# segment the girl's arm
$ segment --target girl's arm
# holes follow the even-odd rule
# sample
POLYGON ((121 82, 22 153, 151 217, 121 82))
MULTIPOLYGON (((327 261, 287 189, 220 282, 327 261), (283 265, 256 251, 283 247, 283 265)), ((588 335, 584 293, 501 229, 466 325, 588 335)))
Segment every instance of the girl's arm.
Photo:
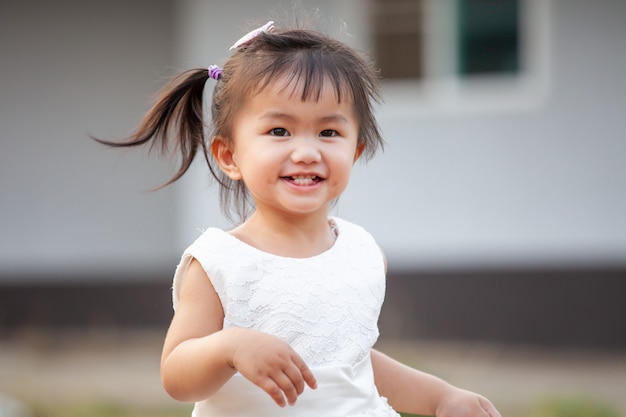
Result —
POLYGON ((220 299, 199 262, 194 259, 185 275, 179 297, 179 302, 164 343, 161 361, 161 377, 164 388, 175 400, 191 402, 204 400, 221 388, 237 371, 268 393, 279 406, 295 403, 296 398, 304 389, 305 384, 315 388, 315 379, 304 361, 283 341, 273 336, 252 330, 237 328, 222 330, 224 315, 220 299))
POLYGON ((460 389, 434 376, 409 367, 373 349, 371 354, 376 386, 380 394, 388 399, 389 404, 397 411, 415 414, 443 417, 500 417, 499 413, 489 400, 475 393, 460 389))

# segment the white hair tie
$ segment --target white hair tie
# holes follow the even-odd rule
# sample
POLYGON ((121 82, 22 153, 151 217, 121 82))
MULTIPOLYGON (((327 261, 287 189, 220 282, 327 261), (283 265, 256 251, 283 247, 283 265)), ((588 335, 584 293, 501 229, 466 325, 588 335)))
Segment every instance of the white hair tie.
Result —
POLYGON ((251 31, 242 37, 232 46, 231 46, 229 50, 235 49, 245 45, 262 33, 269 33, 273 32, 274 28, 274 21, 270 21, 262 26, 258 28, 251 31))

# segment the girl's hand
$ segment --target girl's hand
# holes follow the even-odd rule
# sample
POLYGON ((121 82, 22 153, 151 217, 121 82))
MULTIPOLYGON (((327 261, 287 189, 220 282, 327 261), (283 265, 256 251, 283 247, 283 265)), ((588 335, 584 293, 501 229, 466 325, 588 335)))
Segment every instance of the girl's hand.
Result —
POLYGON ((456 388, 453 388, 442 400, 435 413, 437 417, 502 417, 492 403, 482 396, 472 392, 456 388))
POLYGON ((294 405, 298 396, 304 391, 305 384, 314 390, 317 385, 315 377, 302 358, 285 342, 277 337, 257 331, 245 329, 238 329, 236 337, 237 339, 233 353, 231 365, 245 377, 266 392, 281 408, 287 404, 294 405))

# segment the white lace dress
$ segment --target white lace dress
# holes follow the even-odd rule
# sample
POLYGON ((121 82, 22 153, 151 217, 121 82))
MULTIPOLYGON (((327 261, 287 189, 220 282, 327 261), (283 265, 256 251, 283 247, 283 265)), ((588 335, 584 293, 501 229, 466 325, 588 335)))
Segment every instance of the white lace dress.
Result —
POLYGON ((374 383, 370 351, 378 336, 377 322, 385 291, 384 257, 372 236, 362 228, 339 218, 330 218, 338 238, 328 251, 310 258, 288 258, 266 253, 244 243, 228 233, 216 228, 207 229, 184 253, 174 276, 173 302, 176 309, 179 289, 191 259, 196 258, 204 268, 220 298, 224 311, 224 328, 236 327, 249 328, 275 335, 286 341, 303 357, 317 379, 318 387, 315 391, 307 387, 294 406, 278 407, 266 393, 239 374, 235 374, 220 390, 208 399, 195 404, 192 417, 279 417, 283 416, 306 417, 399 417, 378 393, 374 383))

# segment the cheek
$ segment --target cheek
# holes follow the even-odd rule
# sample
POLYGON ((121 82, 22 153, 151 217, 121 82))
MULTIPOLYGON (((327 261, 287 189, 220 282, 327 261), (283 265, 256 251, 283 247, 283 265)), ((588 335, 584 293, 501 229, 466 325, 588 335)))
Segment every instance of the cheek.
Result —
POLYGON ((339 183, 345 183, 348 181, 355 163, 354 156, 347 152, 340 157, 336 157, 334 164, 334 170, 337 175, 335 180, 339 183))
POLYGON ((278 161, 274 153, 268 151, 268 149, 257 148, 255 149, 247 149, 246 152, 239 153, 237 156, 237 162, 238 166, 246 180, 254 182, 258 182, 261 178, 273 175, 275 174, 280 161, 278 161))

